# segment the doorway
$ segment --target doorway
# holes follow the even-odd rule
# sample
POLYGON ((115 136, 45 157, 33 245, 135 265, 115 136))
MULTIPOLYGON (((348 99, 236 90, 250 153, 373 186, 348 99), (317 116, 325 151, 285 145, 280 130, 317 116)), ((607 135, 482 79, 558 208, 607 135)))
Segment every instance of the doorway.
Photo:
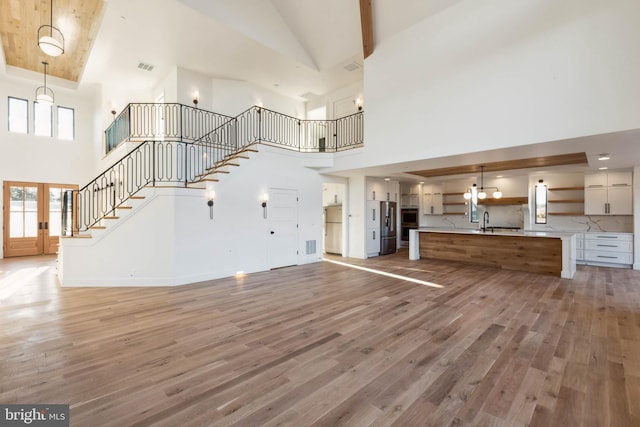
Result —
POLYGON ((11 257, 50 254, 57 253, 62 224, 62 199, 64 191, 79 189, 76 185, 6 181, 3 184, 3 257, 11 257))
POLYGON ((268 262, 271 269, 294 265, 298 264, 298 199, 297 190, 271 188, 269 191, 268 214, 269 233, 268 240, 268 262))

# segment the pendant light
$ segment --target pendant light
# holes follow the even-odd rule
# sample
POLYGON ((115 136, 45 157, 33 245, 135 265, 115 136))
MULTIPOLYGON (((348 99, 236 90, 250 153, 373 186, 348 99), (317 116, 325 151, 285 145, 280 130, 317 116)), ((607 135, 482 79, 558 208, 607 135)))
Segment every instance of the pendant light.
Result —
MULTIPOLYGON (((484 170, 484 166, 480 166, 481 170, 481 185, 479 190, 477 189, 477 185, 473 184, 471 188, 467 188, 467 189, 463 195, 464 199, 468 200, 472 199, 474 190, 477 192, 477 199, 482 200, 486 198, 487 196, 484 185, 484 178, 483 174, 484 170)), ((493 198, 498 199, 502 197, 502 193, 498 187, 487 187, 487 189, 491 188, 496 190, 492 192, 493 198)))
POLYGON ((48 88, 46 80, 47 74, 47 69, 48 63, 45 61, 41 62, 44 66, 44 85, 37 88, 36 91, 36 100, 39 104, 50 105, 54 103, 54 94, 52 89, 48 88))
POLYGON ((44 53, 50 56, 57 57, 64 53, 64 37, 59 29, 53 26, 53 0, 50 1, 50 25, 42 25, 38 30, 38 45, 44 53))
POLYGON ((484 192, 483 179, 483 174, 484 166, 481 166, 481 186, 477 196, 479 200, 485 199, 487 195, 485 191, 484 192))

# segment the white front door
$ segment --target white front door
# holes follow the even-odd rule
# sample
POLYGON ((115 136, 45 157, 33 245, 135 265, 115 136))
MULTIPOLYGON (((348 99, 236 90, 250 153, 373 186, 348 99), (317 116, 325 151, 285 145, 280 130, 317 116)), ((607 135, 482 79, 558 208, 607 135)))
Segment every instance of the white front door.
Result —
POLYGON ((268 231, 269 235, 268 254, 269 268, 276 268, 298 264, 298 199, 297 190, 281 189, 270 188, 269 192, 268 211, 268 231))

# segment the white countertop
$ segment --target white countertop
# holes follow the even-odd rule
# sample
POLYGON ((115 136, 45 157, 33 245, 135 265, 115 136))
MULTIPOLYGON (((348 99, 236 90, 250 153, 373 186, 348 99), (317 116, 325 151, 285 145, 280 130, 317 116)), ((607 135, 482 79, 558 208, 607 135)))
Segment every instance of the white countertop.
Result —
POLYGON ((485 232, 479 229, 459 229, 437 228, 419 228, 415 231, 422 232, 447 233, 456 234, 472 234, 492 236, 510 236, 533 237, 562 238, 569 237, 577 233, 567 232, 562 232, 530 231, 499 230, 492 232, 488 230, 485 232))

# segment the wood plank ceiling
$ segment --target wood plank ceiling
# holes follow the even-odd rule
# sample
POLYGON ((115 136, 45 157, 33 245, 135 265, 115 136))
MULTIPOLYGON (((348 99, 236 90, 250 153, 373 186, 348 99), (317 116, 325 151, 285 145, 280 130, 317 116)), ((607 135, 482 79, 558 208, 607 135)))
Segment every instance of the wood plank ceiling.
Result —
POLYGON ((481 166, 483 166, 484 172, 491 172, 522 169, 581 164, 587 164, 589 163, 585 152, 576 153, 511 160, 475 164, 416 171, 408 172, 407 173, 421 176, 426 178, 455 175, 481 173, 481 166))
POLYGON ((50 0, 1 0, 0 5, 0 36, 7 65, 43 73, 42 60, 49 63, 48 74, 57 77, 75 82, 79 81, 87 61, 90 50, 97 32, 105 0, 54 0, 53 5, 53 26, 60 29, 65 39, 65 53, 58 57, 49 57, 39 49, 37 42, 37 32, 40 25, 50 25, 50 0))

